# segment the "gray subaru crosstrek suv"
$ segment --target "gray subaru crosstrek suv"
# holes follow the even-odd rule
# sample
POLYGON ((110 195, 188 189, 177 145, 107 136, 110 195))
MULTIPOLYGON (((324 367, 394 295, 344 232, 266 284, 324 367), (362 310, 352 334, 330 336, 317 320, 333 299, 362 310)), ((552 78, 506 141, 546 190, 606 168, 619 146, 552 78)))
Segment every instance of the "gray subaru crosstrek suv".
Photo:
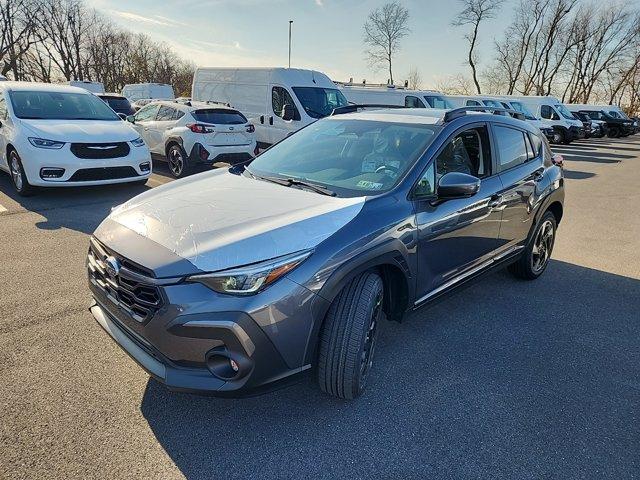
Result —
POLYGON ((547 267, 563 212, 564 184, 560 156, 553 156, 542 133, 523 121, 504 114, 517 112, 468 108, 454 110, 402 109, 361 110, 350 105, 296 133, 245 164, 200 174, 147 191, 113 210, 91 237, 87 263, 93 316, 115 341, 152 376, 173 390, 234 394, 259 391, 291 380, 310 368, 323 391, 342 398, 354 398, 362 392, 371 369, 379 323, 384 318, 400 321, 405 313, 422 306, 494 268, 506 266, 519 278, 537 279, 547 267))

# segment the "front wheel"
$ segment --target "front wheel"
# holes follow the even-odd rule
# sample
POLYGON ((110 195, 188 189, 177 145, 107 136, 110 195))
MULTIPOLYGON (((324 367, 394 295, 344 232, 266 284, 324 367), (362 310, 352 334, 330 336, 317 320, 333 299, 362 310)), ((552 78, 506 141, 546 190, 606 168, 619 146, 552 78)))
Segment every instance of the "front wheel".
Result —
POLYGON ((330 306, 320 336, 317 369, 318 384, 323 391, 339 398, 348 399, 356 398, 364 391, 373 360, 379 324, 383 316, 383 307, 384 289, 382 279, 375 272, 365 272, 354 279, 343 289, 330 306))
POLYGON ((565 143, 565 139, 566 137, 563 131, 558 129, 554 129, 553 139, 553 143, 556 144, 563 144, 565 143))
POLYGON ((23 167, 22 162, 18 154, 15 150, 12 150, 9 155, 9 165, 12 182, 17 193, 22 196, 32 196, 35 192, 35 188, 31 185, 29 183, 23 167))
POLYGON ((508 267, 510 272, 517 277, 528 280, 533 280, 538 278, 544 271, 547 267, 551 256, 555 240, 555 235, 557 227, 556 218, 552 212, 546 211, 538 223, 527 246, 519 259, 508 267))

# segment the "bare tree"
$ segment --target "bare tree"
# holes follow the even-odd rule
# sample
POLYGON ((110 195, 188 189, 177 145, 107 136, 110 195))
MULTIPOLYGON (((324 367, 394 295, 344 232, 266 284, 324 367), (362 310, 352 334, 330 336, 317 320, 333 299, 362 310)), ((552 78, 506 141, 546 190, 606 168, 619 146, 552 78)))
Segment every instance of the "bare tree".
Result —
POLYGON ((465 35, 469 45, 467 62, 471 68, 472 72, 472 77, 478 94, 482 93, 478 77, 477 66, 478 61, 476 51, 480 26, 483 21, 494 17, 497 10, 503 4, 504 0, 461 0, 463 8, 456 19, 452 23, 453 26, 461 27, 466 26, 471 26, 471 31, 465 35))
POLYGON ((456 74, 444 78, 437 81, 435 88, 442 93, 450 95, 472 95, 475 87, 473 80, 462 74, 456 74))
POLYGON ((410 31, 408 27, 409 11, 397 1, 394 0, 371 12, 368 17, 364 25, 364 42, 368 47, 366 52, 369 62, 372 67, 380 67, 383 65, 388 66, 389 80, 392 85, 394 81, 393 77, 392 64, 393 56, 397 53, 400 48, 400 42, 410 31))
POLYGON ((9 71, 13 71, 14 78, 18 79, 18 63, 20 59, 27 51, 34 41, 32 36, 34 25, 32 18, 28 14, 33 5, 31 0, 0 0, 0 23, 3 27, 0 31, 0 61, 2 61, 0 68, 0 73, 6 75, 9 71))
POLYGON ((407 79, 409 88, 416 90, 421 89, 422 85, 422 77, 417 67, 411 67, 407 79))

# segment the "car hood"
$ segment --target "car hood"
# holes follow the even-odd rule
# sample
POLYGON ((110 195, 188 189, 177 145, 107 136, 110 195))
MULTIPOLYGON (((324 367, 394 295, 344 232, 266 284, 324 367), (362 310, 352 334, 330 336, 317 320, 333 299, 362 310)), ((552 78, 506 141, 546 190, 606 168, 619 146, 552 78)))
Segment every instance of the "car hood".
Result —
MULTIPOLYGON (((150 190, 117 207, 96 231, 95 236, 108 246, 119 229, 112 226, 114 222, 164 247, 203 271, 216 271, 257 262, 299 251, 313 248, 350 222, 361 211, 365 198, 337 198, 232 174, 225 169, 197 175, 150 190)), ((135 252, 119 252, 134 261, 135 252)))
POLYGON ((133 128, 126 122, 118 120, 114 121, 76 120, 55 120, 21 119, 21 123, 31 132, 30 136, 64 142, 93 143, 101 143, 131 141, 139 136, 133 128))

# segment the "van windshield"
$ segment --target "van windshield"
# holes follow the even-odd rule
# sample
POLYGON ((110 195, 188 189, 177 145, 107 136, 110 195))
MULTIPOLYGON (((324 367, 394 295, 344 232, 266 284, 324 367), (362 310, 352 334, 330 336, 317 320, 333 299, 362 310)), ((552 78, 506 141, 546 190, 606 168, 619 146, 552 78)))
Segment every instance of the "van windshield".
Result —
POLYGON ((315 87, 293 87, 293 91, 308 115, 313 118, 322 118, 330 115, 335 108, 346 106, 348 103, 345 97, 338 89, 315 87))
POLYGON ((526 120, 538 120, 524 104, 518 101, 511 101, 510 104, 512 108, 513 109, 525 115, 526 120))
POLYGON ((329 189, 339 196, 350 197, 379 194, 393 188, 405 174, 416 162, 435 137, 441 126, 409 123, 394 123, 360 119, 350 119, 330 117, 309 125, 264 152, 252 161, 245 174, 250 176, 275 178, 281 180, 292 179, 306 182, 329 189))
POLYGON ((482 101, 483 102, 485 106, 500 108, 503 108, 503 105, 498 101, 486 99, 482 101))
POLYGON ((569 110, 562 104, 557 104, 553 106, 555 107, 555 109, 560 112, 560 113, 564 118, 572 120, 575 120, 575 118, 569 110))
POLYGON ((25 119, 70 120, 97 120, 120 121, 120 117, 103 101, 93 94, 87 93, 81 93, 46 91, 10 91, 10 97, 14 113, 18 118, 25 119))
POLYGON ((438 109, 454 109, 453 105, 446 99, 442 96, 431 95, 429 96, 425 95, 424 98, 430 106, 431 108, 438 109))

